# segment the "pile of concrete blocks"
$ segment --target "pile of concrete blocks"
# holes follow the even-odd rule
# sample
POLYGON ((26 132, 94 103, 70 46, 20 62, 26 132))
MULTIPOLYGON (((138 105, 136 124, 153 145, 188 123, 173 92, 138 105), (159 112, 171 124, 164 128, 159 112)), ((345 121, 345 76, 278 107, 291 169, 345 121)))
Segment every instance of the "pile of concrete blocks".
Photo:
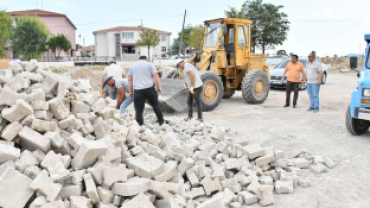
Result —
POLYGON ((166 124, 159 126, 154 115, 145 115, 146 126, 138 126, 132 114, 121 115, 115 107, 115 100, 101 98, 98 92, 93 92, 86 82, 55 74, 50 71, 47 65, 33 61, 28 62, 10 62, 10 69, 0 70, 0 104, 1 108, 0 127, 0 207, 9 208, 18 208, 22 207, 43 208, 55 207, 62 208, 112 208, 116 207, 129 208, 155 207, 159 208, 203 208, 226 207, 235 208, 258 203, 263 207, 275 204, 274 194, 292 194, 297 187, 307 188, 312 182, 301 176, 301 170, 307 170, 319 174, 335 166, 335 162, 326 157, 312 156, 309 152, 302 150, 289 154, 271 147, 263 147, 258 144, 250 144, 246 138, 235 138, 235 133, 231 133, 229 128, 220 127, 207 123, 201 123, 195 120, 187 121, 176 117, 168 118, 166 124))

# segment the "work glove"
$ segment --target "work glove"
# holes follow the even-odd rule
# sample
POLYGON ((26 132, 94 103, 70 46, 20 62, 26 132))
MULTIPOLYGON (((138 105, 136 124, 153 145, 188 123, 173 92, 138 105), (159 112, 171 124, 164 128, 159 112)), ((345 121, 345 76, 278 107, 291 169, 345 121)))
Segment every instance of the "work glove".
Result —
POLYGON ((193 94, 195 93, 193 87, 190 88, 190 93, 193 94))
POLYGON ((105 90, 102 90, 101 93, 102 96, 106 95, 105 94, 105 90))

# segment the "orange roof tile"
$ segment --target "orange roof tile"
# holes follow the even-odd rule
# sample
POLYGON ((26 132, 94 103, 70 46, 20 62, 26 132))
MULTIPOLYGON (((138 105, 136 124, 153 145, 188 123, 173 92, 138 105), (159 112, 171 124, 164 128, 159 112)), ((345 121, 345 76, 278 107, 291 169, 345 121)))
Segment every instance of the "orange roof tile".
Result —
POLYGON ((76 26, 72 23, 70 19, 64 14, 52 12, 41 10, 35 9, 37 10, 29 10, 19 11, 7 12, 12 16, 29 15, 46 16, 56 16, 63 17, 73 26, 75 30, 77 30, 76 26))
MULTIPOLYGON (((112 31, 139 31, 143 29, 145 30, 150 29, 154 30, 154 29, 146 27, 142 27, 138 26, 139 27, 127 26, 117 26, 119 27, 115 27, 107 29, 95 31, 92 33, 100 33, 112 31)), ((162 31, 158 30, 157 31, 156 29, 157 33, 166 34, 173 34, 170 32, 162 31)))

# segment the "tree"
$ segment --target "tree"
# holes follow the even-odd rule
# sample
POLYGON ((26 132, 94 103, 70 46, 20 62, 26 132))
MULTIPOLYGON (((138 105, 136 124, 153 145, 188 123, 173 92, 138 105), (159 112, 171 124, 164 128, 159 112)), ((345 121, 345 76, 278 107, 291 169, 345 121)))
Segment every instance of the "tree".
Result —
POLYGON ((279 50, 276 52, 276 56, 287 56, 287 54, 285 50, 279 50))
POLYGON ((153 48, 159 44, 160 40, 159 35, 158 35, 156 30, 148 29, 144 30, 143 28, 139 34, 140 39, 137 42, 138 45, 143 46, 147 46, 148 50, 148 60, 150 60, 150 47, 152 46, 153 48))
POLYGON ((50 32, 43 21, 42 21, 36 16, 20 16, 15 18, 15 26, 12 31, 11 40, 12 41, 11 46, 13 50, 13 54, 22 55, 24 59, 39 58, 47 51, 47 39, 50 34, 50 32))
POLYGON ((251 48, 252 52, 255 52, 255 48, 258 47, 262 49, 262 53, 265 53, 266 49, 275 45, 281 45, 287 38, 287 32, 289 28, 290 21, 289 23, 287 16, 284 12, 279 12, 284 7, 281 5, 276 5, 269 3, 262 3, 262 0, 246 0, 239 11, 234 7, 229 7, 229 10, 224 11, 226 16, 232 18, 240 18, 249 19, 252 21, 251 30, 251 37, 252 41, 251 48))
POLYGON ((64 34, 58 34, 58 35, 53 37, 49 39, 48 44, 50 49, 51 49, 55 54, 57 49, 59 51, 57 56, 57 60, 59 60, 60 53, 62 50, 67 51, 71 49, 72 48, 71 43, 68 39, 64 34))
MULTIPOLYGON (((171 55, 176 55, 180 54, 179 48, 180 42, 180 40, 182 32, 181 31, 178 33, 178 37, 174 39, 173 40, 171 47, 171 48, 168 54, 171 55)), ((187 44, 188 40, 187 40, 191 32, 191 25, 187 25, 184 29, 183 44, 184 44, 182 48, 181 54, 185 54, 186 49, 190 46, 187 44)))
POLYGON ((77 43, 76 46, 76 50, 82 48, 83 48, 83 46, 77 43))
POLYGON ((204 34, 205 27, 202 25, 196 25, 198 26, 193 26, 190 28, 190 32, 191 33, 187 34, 186 40, 186 44, 191 48, 198 49, 202 49, 203 46, 204 34))
POLYGON ((10 38, 12 25, 12 19, 10 15, 4 10, 0 10, 0 57, 6 56, 5 49, 10 38))

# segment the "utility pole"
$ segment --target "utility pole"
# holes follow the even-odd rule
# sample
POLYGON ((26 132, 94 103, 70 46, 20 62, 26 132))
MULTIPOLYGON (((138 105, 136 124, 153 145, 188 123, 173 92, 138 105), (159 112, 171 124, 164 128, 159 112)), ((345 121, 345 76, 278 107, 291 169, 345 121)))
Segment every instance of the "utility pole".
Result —
POLYGON ((183 44, 184 29, 186 14, 186 9, 185 12, 183 21, 182 30, 180 42, 179 49, 179 55, 180 55, 182 50, 183 44))

